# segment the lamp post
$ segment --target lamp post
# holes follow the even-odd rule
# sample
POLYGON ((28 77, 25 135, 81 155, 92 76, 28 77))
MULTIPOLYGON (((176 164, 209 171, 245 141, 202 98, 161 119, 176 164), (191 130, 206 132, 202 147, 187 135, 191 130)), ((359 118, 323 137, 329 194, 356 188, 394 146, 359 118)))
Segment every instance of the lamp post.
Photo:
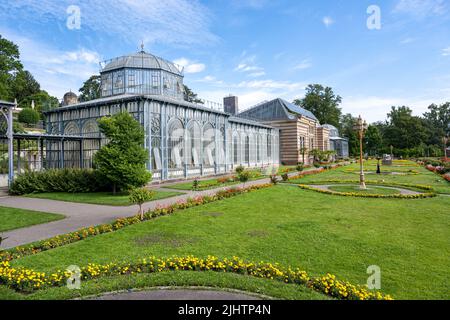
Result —
POLYGON ((359 136, 360 144, 360 189, 362 190, 366 190, 367 188, 365 184, 365 180, 363 164, 363 139, 365 132, 368 128, 368 126, 365 120, 364 121, 360 115, 357 120, 355 127, 354 125, 354 130, 358 132, 359 136))
POLYGON ((442 141, 443 139, 444 151, 444 158, 446 162, 448 161, 447 152, 447 145, 449 140, 449 136, 448 135, 444 137, 443 137, 442 141))

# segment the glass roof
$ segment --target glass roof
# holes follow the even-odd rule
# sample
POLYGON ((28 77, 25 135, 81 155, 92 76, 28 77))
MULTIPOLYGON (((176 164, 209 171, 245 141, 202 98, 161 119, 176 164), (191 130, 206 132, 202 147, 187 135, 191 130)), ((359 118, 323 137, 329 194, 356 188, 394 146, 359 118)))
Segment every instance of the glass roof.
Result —
POLYGON ((183 77, 183 68, 169 61, 146 52, 142 51, 137 53, 133 54, 112 59, 103 63, 102 68, 103 66, 102 72, 112 71, 113 70, 125 68, 155 69, 161 69, 175 74, 183 77))

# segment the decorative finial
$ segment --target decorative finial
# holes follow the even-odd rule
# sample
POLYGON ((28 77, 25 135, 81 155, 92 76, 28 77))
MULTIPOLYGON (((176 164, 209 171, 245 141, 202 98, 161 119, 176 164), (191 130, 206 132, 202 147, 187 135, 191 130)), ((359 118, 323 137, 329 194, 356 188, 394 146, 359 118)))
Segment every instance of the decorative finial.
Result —
POLYGON ((145 52, 144 49, 144 41, 142 41, 141 44, 141 52, 144 53, 145 52))

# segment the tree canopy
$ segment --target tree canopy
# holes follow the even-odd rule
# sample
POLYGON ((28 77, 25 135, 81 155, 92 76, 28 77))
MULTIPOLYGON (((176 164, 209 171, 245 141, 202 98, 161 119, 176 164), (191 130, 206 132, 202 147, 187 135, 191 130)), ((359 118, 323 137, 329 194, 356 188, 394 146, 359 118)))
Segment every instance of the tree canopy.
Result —
POLYGON ((83 83, 83 85, 79 90, 80 94, 79 99, 82 102, 84 102, 97 99, 101 97, 101 76, 99 75, 93 75, 87 80, 83 83))
POLYGON ((343 99, 338 95, 336 95, 330 87, 325 87, 319 84, 309 84, 306 89, 306 96, 302 99, 298 99, 294 100, 294 104, 302 107, 307 110, 311 111, 317 118, 321 124, 330 124, 337 127, 340 127, 340 122, 341 110, 339 106, 343 99))
POLYGON ((184 92, 184 97, 185 101, 193 103, 203 104, 204 102, 200 99, 199 99, 197 94, 192 91, 187 85, 184 85, 185 93, 184 92))
POLYGON ((151 178, 151 174, 146 169, 146 162, 148 159, 148 153, 143 146, 145 136, 143 127, 128 112, 122 112, 109 117, 105 117, 99 120, 99 125, 101 132, 105 135, 109 142, 98 151, 94 157, 94 165, 102 177, 113 186, 113 191, 131 189, 143 186, 149 182, 151 178))
POLYGON ((42 90, 39 83, 30 72, 24 69, 20 59, 20 54, 18 46, 12 42, 4 38, 0 34, 0 99, 10 101, 18 100, 19 107, 26 108, 31 107, 31 103, 34 99, 36 108, 34 109, 39 113, 48 109, 54 108, 59 105, 58 99, 49 95, 47 91, 42 90))

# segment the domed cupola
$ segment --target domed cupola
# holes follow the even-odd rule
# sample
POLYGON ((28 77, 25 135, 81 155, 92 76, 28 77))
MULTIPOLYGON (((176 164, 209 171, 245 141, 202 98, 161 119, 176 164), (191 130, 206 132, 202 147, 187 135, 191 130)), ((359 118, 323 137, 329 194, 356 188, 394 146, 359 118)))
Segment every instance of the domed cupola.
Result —
POLYGON ((169 61, 146 52, 143 50, 137 53, 112 59, 103 63, 101 72, 102 92, 102 97, 126 94, 151 95, 160 95, 182 100, 184 96, 183 73, 183 68, 169 61))

